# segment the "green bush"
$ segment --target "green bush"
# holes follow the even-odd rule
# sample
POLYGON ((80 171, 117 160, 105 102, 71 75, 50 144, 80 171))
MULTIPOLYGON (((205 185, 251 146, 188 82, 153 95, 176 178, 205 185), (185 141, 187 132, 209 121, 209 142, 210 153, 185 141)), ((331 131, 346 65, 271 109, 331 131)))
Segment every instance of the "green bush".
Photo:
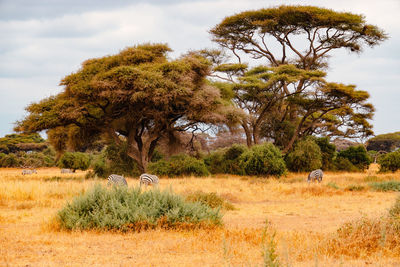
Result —
POLYGON ((285 158, 286 164, 289 170, 296 172, 308 172, 317 169, 321 168, 322 164, 322 156, 320 147, 310 138, 297 142, 294 148, 291 152, 287 154, 285 158))
POLYGON ((200 191, 196 191, 196 192, 188 194, 185 196, 186 200, 193 202, 199 202, 203 204, 207 205, 212 208, 222 208, 226 210, 234 210, 234 206, 229 202, 228 202, 216 194, 215 192, 207 193, 200 191))
POLYGON ((349 160, 352 164, 358 168, 358 169, 363 170, 367 168, 371 162, 371 159, 370 159, 366 150, 364 146, 360 145, 361 146, 356 146, 350 147, 347 149, 339 152, 337 157, 340 158, 345 158, 349 160))
POLYGON ((160 227, 169 229, 173 228, 186 227, 217 226, 222 224, 222 216, 218 209, 212 209, 205 205, 198 203, 185 202, 181 196, 172 193, 168 191, 160 191, 156 190, 142 191, 138 188, 116 187, 109 189, 105 188, 100 185, 96 185, 95 187, 75 199, 58 212, 57 220, 62 228, 71 230, 76 229, 118 230, 123 231, 131 230, 138 231, 145 229, 160 227))
POLYGON ((65 152, 63 156, 61 158, 59 163, 59 167, 73 169, 74 171, 78 169, 81 170, 87 170, 90 165, 90 158, 88 154, 80 152, 65 152))
POLYGON ((286 167, 282 155, 280 151, 277 147, 270 143, 266 143, 261 145, 256 145, 252 147, 240 156, 240 166, 246 175, 258 175, 256 176, 265 175, 273 175, 280 176, 286 172, 286 167))
POLYGON ((341 157, 338 157, 334 160, 335 170, 339 171, 356 172, 360 171, 357 167, 353 165, 349 159, 341 157))
POLYGON ((370 187, 377 191, 400 191, 400 182, 398 181, 386 181, 382 182, 378 182, 370 183, 370 187))
POLYGON ((162 159, 156 162, 150 163, 148 167, 151 172, 161 176, 167 176, 171 177, 182 176, 191 176, 189 175, 198 176, 205 176, 209 175, 207 167, 202 159, 197 159, 188 155, 182 154, 173 156, 168 160, 162 159))
POLYGON ((241 168, 240 163, 240 157, 244 152, 248 150, 246 146, 238 144, 233 144, 231 147, 218 150, 211 153, 205 157, 204 161, 209 171, 214 174, 223 173, 232 174, 236 174, 240 175, 245 173, 241 168))
POLYGON ((390 171, 394 172, 400 169, 400 151, 398 151, 394 152, 388 153, 381 157, 378 162, 379 162, 380 166, 380 172, 386 172, 390 171))
POLYGON ((0 159, 0 167, 20 167, 23 163, 21 159, 14 154, 12 153, 8 154, 4 154, 2 153, 3 156, 0 159))
POLYGON ((362 191, 366 188, 364 186, 360 185, 350 185, 346 187, 345 190, 350 191, 362 191))

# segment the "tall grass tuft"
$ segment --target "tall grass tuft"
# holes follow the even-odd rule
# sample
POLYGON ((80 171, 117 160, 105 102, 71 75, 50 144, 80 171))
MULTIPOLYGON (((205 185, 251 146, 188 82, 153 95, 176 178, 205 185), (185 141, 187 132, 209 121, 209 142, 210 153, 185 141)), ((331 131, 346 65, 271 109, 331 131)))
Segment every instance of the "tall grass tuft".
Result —
POLYGON ((368 184, 375 190, 378 191, 400 191, 400 181, 386 181, 382 182, 376 182, 368 184))
POLYGON ((193 202, 199 202, 203 204, 207 205, 212 208, 221 208, 227 210, 233 210, 235 209, 233 205, 228 201, 224 199, 215 193, 216 192, 207 193, 200 191, 196 191, 192 193, 190 193, 185 196, 186 200, 193 202))
POLYGON ((58 212, 57 218, 60 228, 71 230, 78 229, 82 230, 91 229, 100 230, 133 231, 138 231, 160 227, 166 229, 189 229, 205 227, 215 227, 222 224, 222 216, 217 209, 212 209, 206 205, 199 203, 185 202, 181 196, 174 194, 170 191, 149 190, 143 192, 138 188, 113 187, 112 189, 108 189, 99 185, 95 185, 92 189, 77 197, 58 212))
POLYGON ((277 252, 277 244, 275 239, 276 235, 276 231, 272 229, 271 225, 270 224, 267 219, 266 224, 266 225, 264 229, 262 238, 263 248, 262 252, 263 256, 264 262, 263 266, 268 267, 279 267, 280 265, 277 252))

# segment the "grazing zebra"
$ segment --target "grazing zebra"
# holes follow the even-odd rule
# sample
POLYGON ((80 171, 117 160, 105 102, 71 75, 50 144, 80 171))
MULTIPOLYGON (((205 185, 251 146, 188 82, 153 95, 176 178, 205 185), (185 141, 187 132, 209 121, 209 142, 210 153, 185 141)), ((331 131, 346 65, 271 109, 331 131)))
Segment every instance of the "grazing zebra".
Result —
POLYGON ((308 182, 318 180, 316 181, 321 182, 323 177, 323 171, 320 169, 315 170, 311 171, 309 175, 308 176, 307 182, 308 180, 308 182))
POLYGON ((34 173, 37 174, 37 173, 36 169, 28 170, 30 169, 26 169, 22 170, 22 175, 29 175, 34 173))
POLYGON ((123 176, 114 174, 112 174, 108 177, 108 181, 107 185, 109 186, 110 185, 122 185, 127 186, 127 182, 123 176))
POLYGON ((61 173, 73 173, 73 170, 69 169, 61 169, 61 173))
POLYGON ((145 184, 146 186, 151 185, 158 185, 159 181, 159 178, 155 175, 147 174, 145 173, 140 176, 140 188, 142 184, 145 184))

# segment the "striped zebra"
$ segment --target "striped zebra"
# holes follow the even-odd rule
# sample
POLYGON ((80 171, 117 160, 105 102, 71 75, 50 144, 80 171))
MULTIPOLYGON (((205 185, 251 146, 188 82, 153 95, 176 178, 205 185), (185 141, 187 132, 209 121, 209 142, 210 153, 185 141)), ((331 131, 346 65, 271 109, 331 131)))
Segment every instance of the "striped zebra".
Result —
POLYGON ((140 188, 144 183, 146 186, 151 185, 157 185, 157 187, 159 183, 159 179, 156 175, 146 174, 148 173, 143 173, 140 177, 140 188))
POLYGON ((22 175, 29 175, 34 173, 37 174, 37 173, 36 169, 31 169, 33 170, 28 169, 24 169, 23 171, 22 169, 22 175))
POLYGON ((127 186, 127 182, 123 176, 114 174, 112 174, 108 177, 108 181, 107 186, 114 185, 122 185, 127 186))
POLYGON ((73 173, 73 170, 69 169, 61 169, 61 173, 73 173))
POLYGON ((309 175, 308 176, 307 182, 308 180, 308 182, 318 180, 316 181, 321 182, 323 177, 323 171, 320 169, 315 170, 311 171, 309 175))

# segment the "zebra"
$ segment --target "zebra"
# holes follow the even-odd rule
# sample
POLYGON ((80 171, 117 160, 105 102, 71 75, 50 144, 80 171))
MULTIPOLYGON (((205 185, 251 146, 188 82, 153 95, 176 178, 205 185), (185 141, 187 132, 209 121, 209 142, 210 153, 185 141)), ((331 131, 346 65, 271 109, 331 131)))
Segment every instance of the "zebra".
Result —
POLYGON ((36 169, 31 169, 33 170, 28 169, 24 169, 23 171, 22 169, 22 175, 29 175, 34 173, 37 174, 37 173, 36 169))
POLYGON ((151 185, 157 185, 157 187, 159 183, 159 179, 156 175, 146 174, 148 173, 143 173, 140 177, 140 188, 144 183, 146 186, 151 185))
POLYGON ((317 169, 312 171, 311 171, 309 175, 308 176, 308 180, 307 178, 308 184, 311 180, 312 181, 318 180, 316 181, 321 182, 323 177, 323 171, 321 169, 317 169))
POLYGON ((114 185, 122 185, 127 186, 127 182, 123 176, 115 174, 111 174, 108 178, 108 181, 107 186, 114 185))
POLYGON ((69 169, 61 169, 61 173, 73 173, 73 170, 69 169))

